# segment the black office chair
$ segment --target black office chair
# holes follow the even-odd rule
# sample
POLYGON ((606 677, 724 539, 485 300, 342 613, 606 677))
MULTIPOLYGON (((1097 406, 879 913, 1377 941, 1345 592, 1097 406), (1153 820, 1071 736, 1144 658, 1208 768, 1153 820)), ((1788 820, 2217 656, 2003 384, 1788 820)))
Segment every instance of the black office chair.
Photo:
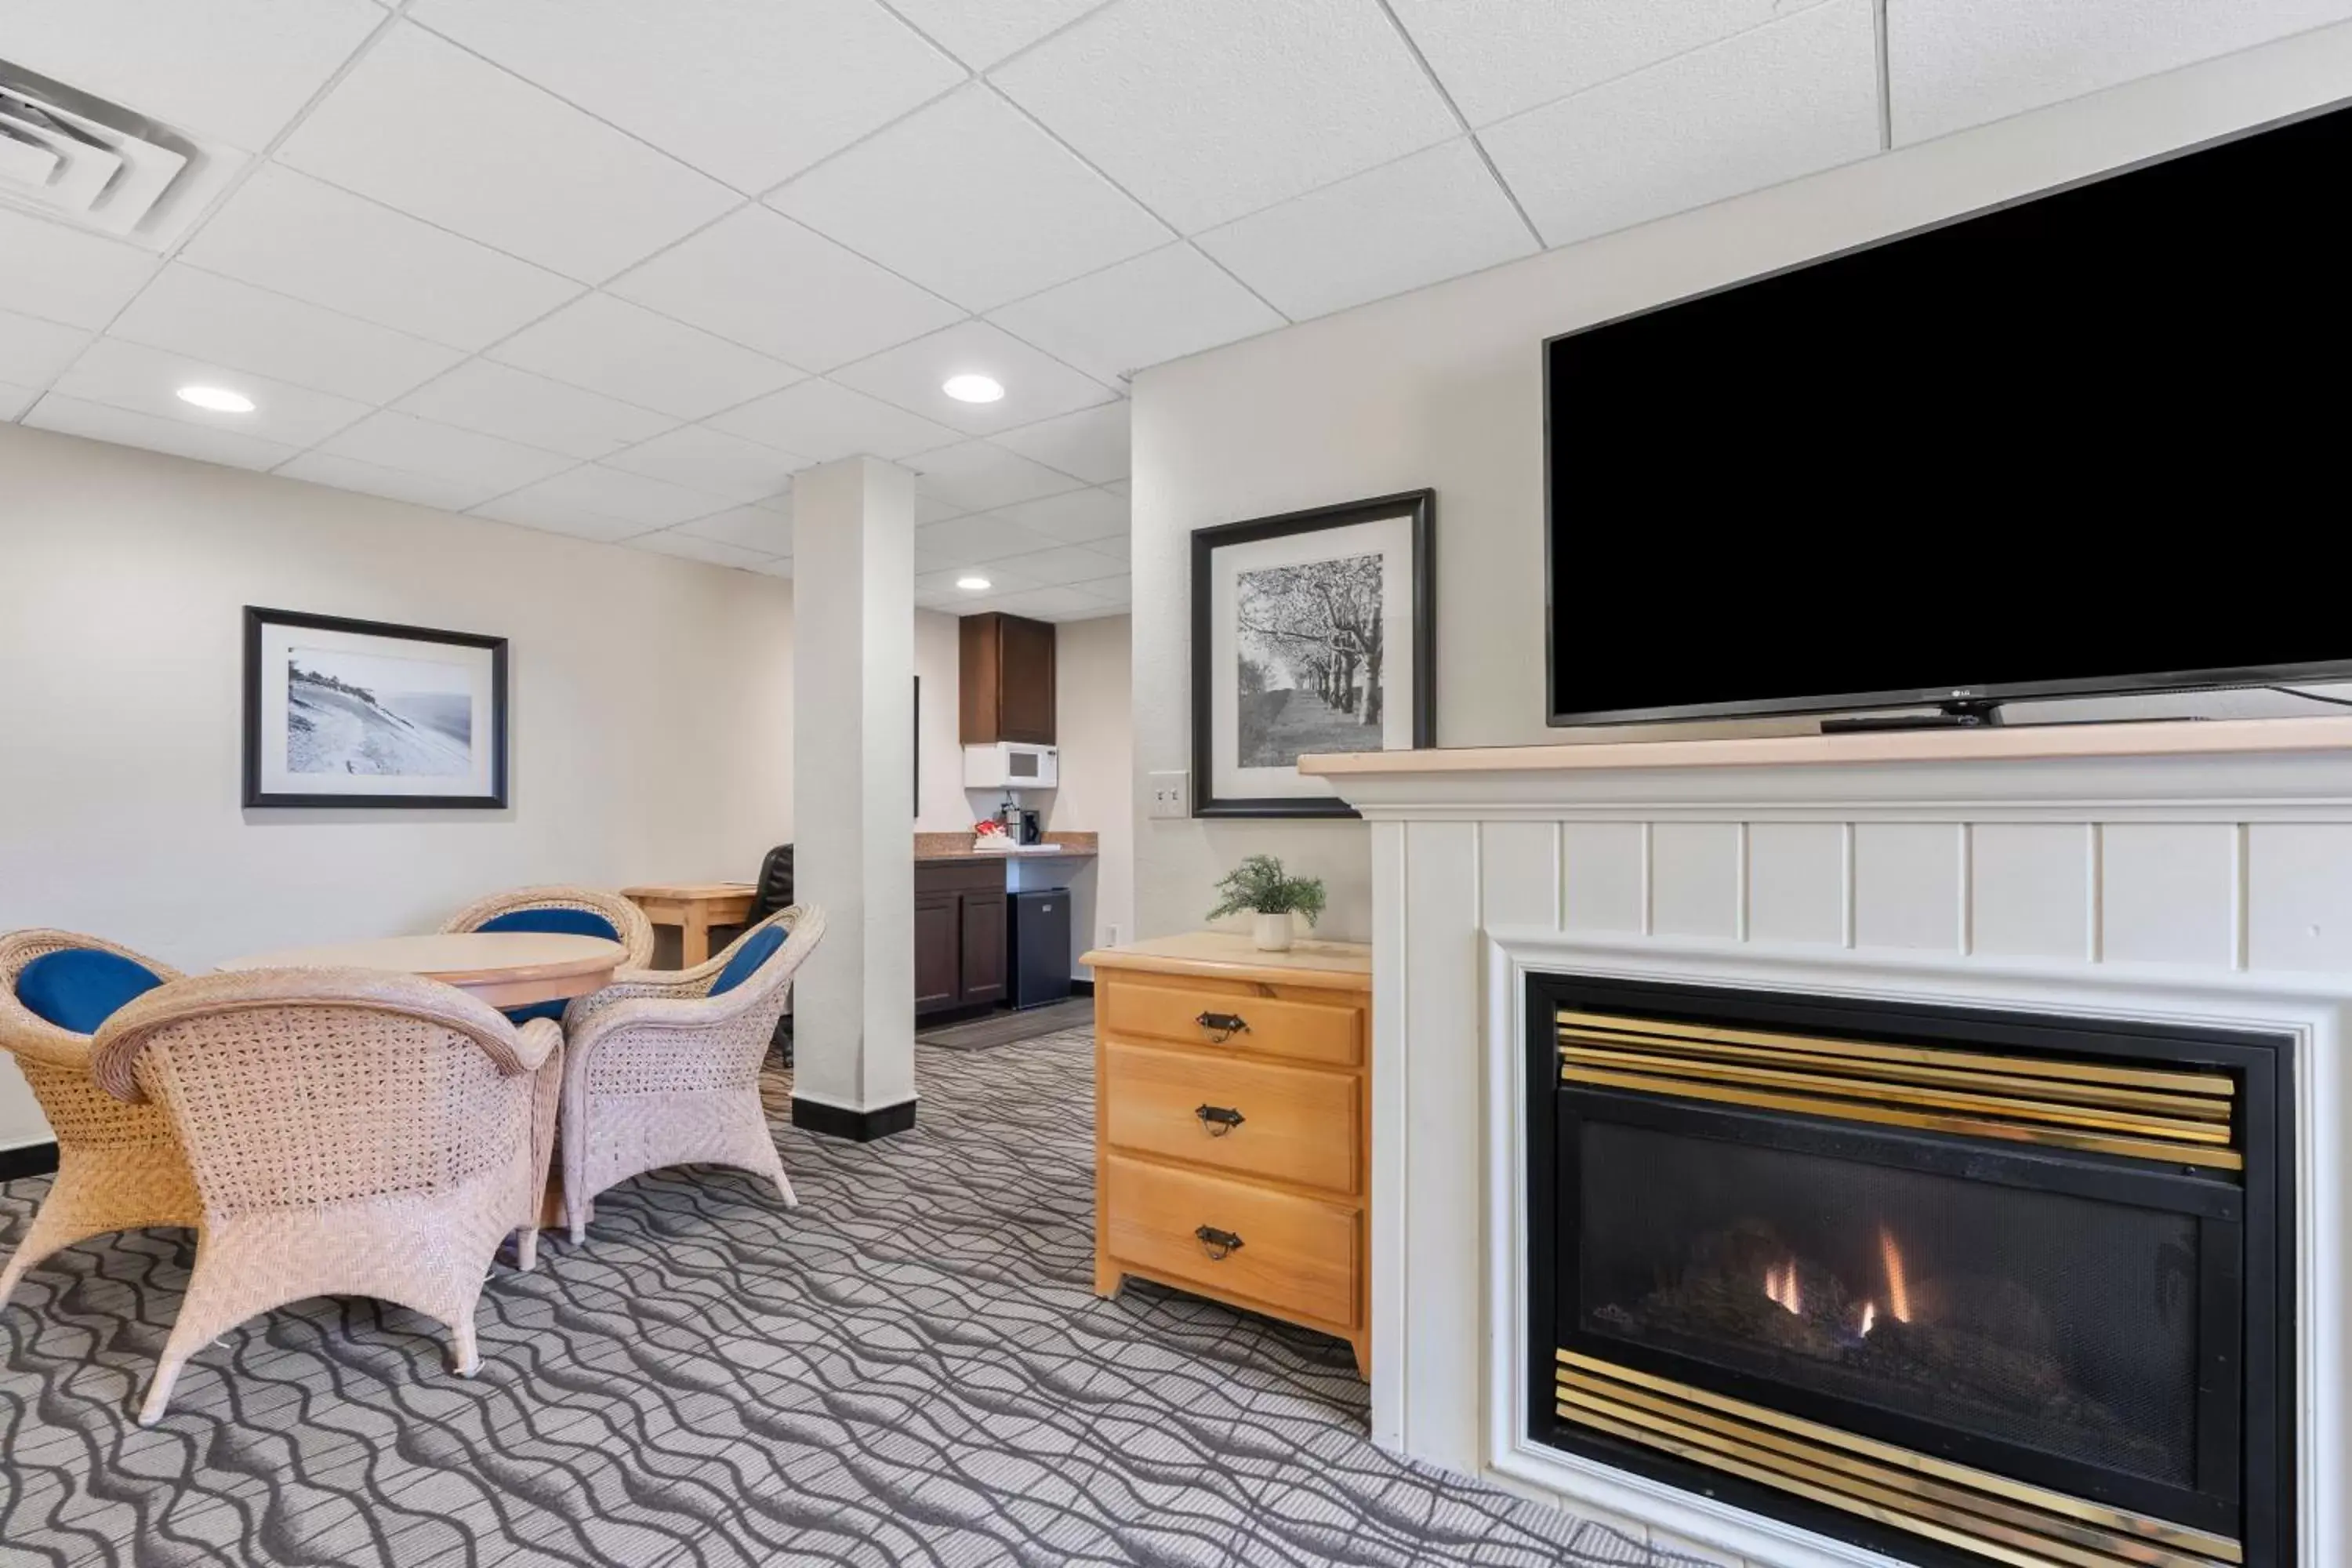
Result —
MULTIPOLYGON (((747 928, 792 905, 793 899, 793 846, 786 843, 771 849, 765 857, 756 882, 753 905, 746 921, 747 928)), ((793 1065, 792 1010, 790 1005, 779 1019, 771 1042, 781 1054, 782 1064, 788 1068, 793 1065)))

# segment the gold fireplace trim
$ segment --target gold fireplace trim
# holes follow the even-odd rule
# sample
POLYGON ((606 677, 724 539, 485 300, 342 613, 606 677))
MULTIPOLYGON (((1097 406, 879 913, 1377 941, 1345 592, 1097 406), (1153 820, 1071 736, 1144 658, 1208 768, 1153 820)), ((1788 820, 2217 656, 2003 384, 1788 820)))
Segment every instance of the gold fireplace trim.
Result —
POLYGON ((2225 1568, 2243 1563, 2242 1548, 2235 1540, 2053 1491, 1770 1410, 1563 1349, 1556 1352, 1556 1413, 1559 1418, 2019 1568, 2225 1568))
POLYGON ((2235 1171, 2244 1167, 2234 1140, 2235 1082, 2224 1073, 2157 1069, 1691 1025, 1561 1009, 1557 1023, 1562 1081, 2098 1152, 2161 1163, 2235 1171))

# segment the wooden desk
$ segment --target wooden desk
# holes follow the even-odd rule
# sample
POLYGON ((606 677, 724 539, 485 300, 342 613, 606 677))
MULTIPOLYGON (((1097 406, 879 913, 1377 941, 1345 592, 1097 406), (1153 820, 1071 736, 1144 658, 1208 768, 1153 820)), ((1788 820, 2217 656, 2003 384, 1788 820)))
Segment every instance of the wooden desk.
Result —
POLYGON ((588 994, 607 985, 627 954, 619 942, 581 935, 500 931, 417 935, 278 950, 227 961, 218 966, 225 971, 283 968, 352 967, 413 973, 451 984, 499 1009, 514 1008, 588 994))
POLYGON ((624 895, 637 904, 655 925, 677 925, 681 933, 681 967, 689 969, 709 961, 710 927, 744 924, 751 913, 756 889, 750 883, 711 883, 708 884, 636 886, 622 889, 624 895))

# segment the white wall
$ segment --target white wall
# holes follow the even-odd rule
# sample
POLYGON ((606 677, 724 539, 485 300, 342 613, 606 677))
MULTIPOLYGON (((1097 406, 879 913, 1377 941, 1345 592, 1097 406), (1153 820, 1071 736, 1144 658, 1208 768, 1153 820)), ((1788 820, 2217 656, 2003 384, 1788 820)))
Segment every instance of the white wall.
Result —
POLYGON ((1055 830, 1093 831, 1099 835, 1098 856, 1091 871, 1073 877, 1073 939, 1078 952, 1131 938, 1134 931, 1132 702, 1129 617, 1111 616, 1061 624, 1057 636, 1056 734, 1060 744, 1060 783, 1046 819, 1049 838, 1055 830))
MULTIPOLYGON (((1547 336, 2021 195, 2352 95, 2352 26, 2333 27, 1933 142, 1147 371, 1134 383, 1135 766, 1139 773, 1190 767, 1188 534, 1204 526, 1427 486, 1437 490, 1437 732, 1441 746, 1606 739, 1607 731, 1550 731, 1545 727, 1540 343, 1547 336)), ((1137 931, 1146 936, 1198 926, 1214 879, 1247 853, 1269 851, 1331 885, 1324 935, 1369 937, 1370 889, 1366 833, 1360 824, 1138 820, 1137 931)), ((1835 462, 1836 409, 1817 410, 1822 443, 1801 460, 1835 462)), ((1855 385, 1855 396, 1895 395, 1902 376, 1933 370, 1891 363, 1882 382, 1855 385)), ((1616 601, 1635 584, 1595 584, 1596 598, 1616 601)))
MULTIPOLYGON (((768 846, 792 837, 792 595, 785 582, 177 458, 0 425, 0 930, 45 924, 100 933, 189 970, 269 946, 431 929, 459 903, 499 888, 556 880, 602 885, 751 878, 768 846), (253 811, 240 804, 241 608, 247 604, 501 635, 510 638, 511 807, 503 811, 253 811)), ((0 1147, 47 1137, 12 1067, 0 1068, 0 1147)))
POLYGON ((970 830, 976 816, 961 784, 962 773, 959 713, 960 688, 959 618, 954 616, 918 609, 915 613, 915 668, 920 682, 920 708, 919 718, 921 810, 913 826, 919 832, 958 832, 970 830))

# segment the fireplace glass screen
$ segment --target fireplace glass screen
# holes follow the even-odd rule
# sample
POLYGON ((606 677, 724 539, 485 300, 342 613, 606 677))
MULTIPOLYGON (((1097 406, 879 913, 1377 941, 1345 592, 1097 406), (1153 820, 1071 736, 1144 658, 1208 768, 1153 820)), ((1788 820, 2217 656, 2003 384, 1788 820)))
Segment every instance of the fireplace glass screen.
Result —
POLYGON ((2053 1456, 2181 1486, 2196 1480, 2199 1225, 2189 1215, 1859 1161, 1603 1121, 1586 1121, 1577 1143, 1578 1301, 1569 1305, 1587 1335, 1675 1354, 1792 1388, 1883 1409, 2053 1456))

